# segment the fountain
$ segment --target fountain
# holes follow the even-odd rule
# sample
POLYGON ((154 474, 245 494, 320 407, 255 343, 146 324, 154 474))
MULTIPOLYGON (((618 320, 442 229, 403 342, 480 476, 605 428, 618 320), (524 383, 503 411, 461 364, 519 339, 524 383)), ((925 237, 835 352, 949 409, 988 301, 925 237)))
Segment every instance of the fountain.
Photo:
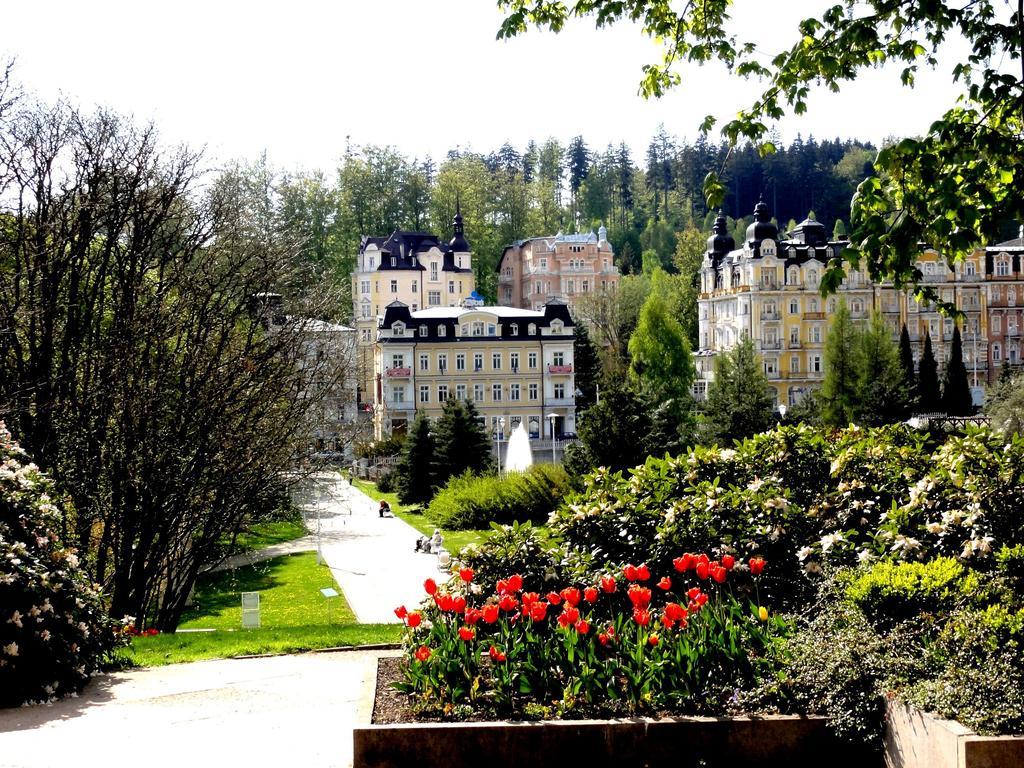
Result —
POLYGON ((521 421, 511 435, 508 444, 504 470, 510 472, 522 472, 527 470, 533 463, 532 451, 528 434, 524 422, 521 421))

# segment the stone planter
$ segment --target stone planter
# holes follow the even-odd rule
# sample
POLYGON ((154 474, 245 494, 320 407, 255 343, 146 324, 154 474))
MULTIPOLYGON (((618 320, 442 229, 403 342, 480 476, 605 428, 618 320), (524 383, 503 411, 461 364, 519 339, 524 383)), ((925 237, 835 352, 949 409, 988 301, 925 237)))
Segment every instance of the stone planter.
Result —
POLYGON ((887 706, 885 741, 885 763, 888 768, 1010 768, 1024 765, 1024 736, 983 737, 955 721, 945 720, 898 701, 890 700, 887 706))
POLYGON ((484 766, 488 768, 548 768, 589 765, 680 768, 702 765, 735 768, 821 768, 873 767, 881 763, 877 756, 853 754, 849 746, 838 746, 821 717, 767 716, 763 717, 638 719, 598 721, 497 722, 379 725, 357 727, 354 732, 354 768, 404 768, 408 766, 484 766))

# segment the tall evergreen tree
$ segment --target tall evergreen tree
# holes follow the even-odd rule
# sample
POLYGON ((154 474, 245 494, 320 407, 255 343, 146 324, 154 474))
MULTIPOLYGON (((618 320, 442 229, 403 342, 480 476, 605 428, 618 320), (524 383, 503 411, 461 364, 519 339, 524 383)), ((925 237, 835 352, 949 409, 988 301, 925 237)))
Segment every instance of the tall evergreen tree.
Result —
POLYGON ((940 395, 938 375, 938 368, 932 348, 930 332, 926 332, 923 351, 918 365, 918 396, 920 410, 926 413, 930 413, 938 411, 940 407, 940 395))
POLYGON ((963 360, 962 341, 959 326, 954 326, 950 358, 946 366, 943 385, 942 400, 942 409, 947 415, 956 416, 964 416, 973 414, 973 405, 972 396, 968 381, 967 371, 963 360))
POLYGON ((400 501, 406 504, 427 504, 431 500, 436 482, 436 468, 434 462, 436 448, 430 420, 424 411, 418 412, 403 446, 403 451, 401 460, 396 468, 396 486, 400 501))
POLYGON ((899 345, 899 358, 902 371, 903 382, 911 407, 917 402, 917 380, 913 355, 909 334, 907 327, 903 324, 901 330, 899 345))
POLYGON ((834 426, 847 426, 854 418, 857 399, 857 342, 858 332, 853 323, 844 298, 840 298, 836 312, 833 316, 826 341, 824 353, 825 374, 820 393, 822 422, 834 426))
POLYGON ((909 398, 904 381, 904 370, 897 345, 893 342, 890 331, 880 313, 874 312, 867 328, 859 334, 857 341, 857 399, 856 410, 858 422, 870 426, 877 426, 905 420, 909 415, 909 398))
POLYGON ((575 335, 573 349, 574 371, 575 384, 580 393, 576 399, 576 409, 581 412, 595 402, 598 383, 602 368, 599 352, 591 337, 585 322, 578 322, 575 327, 575 335))
POLYGON ((681 405, 689 402, 689 391, 695 374, 689 342, 681 325, 667 310, 663 292, 657 288, 653 288, 642 306, 636 328, 629 341, 628 351, 631 358, 630 373, 642 393, 654 402, 675 401, 681 405))
POLYGON ((444 404, 442 414, 435 423, 435 477, 437 486, 444 485, 450 477, 459 475, 468 470, 475 472, 487 472, 492 466, 491 438, 481 421, 474 403, 469 400, 459 400, 452 398, 444 404))
POLYGON ((768 381, 752 340, 747 335, 730 351, 715 357, 714 379, 709 386, 706 404, 701 417, 701 437, 707 442, 722 445, 748 437, 771 428, 775 421, 773 410, 774 398, 770 395, 768 381))

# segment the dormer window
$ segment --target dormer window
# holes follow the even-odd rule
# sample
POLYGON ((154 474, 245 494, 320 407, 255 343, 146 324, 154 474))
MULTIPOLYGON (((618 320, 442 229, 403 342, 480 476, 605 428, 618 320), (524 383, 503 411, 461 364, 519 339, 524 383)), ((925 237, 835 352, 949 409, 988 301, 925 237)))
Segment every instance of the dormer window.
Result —
POLYGON ((537 329, 536 324, 531 323, 528 327, 528 334, 532 336, 536 335, 537 329))
POLYGON ((483 336, 484 328, 484 323, 480 321, 476 321, 472 323, 472 336, 483 336))
POLYGON ((399 322, 395 322, 392 327, 392 334, 395 336, 405 336, 405 325, 399 322))
POLYGON ((518 331, 519 329, 517 324, 512 324, 510 327, 510 333, 513 337, 518 335, 518 331))
POLYGON ((394 267, 397 265, 397 258, 393 256, 392 255, 390 262, 391 262, 391 266, 394 267))
POLYGON ((446 335, 446 327, 443 325, 439 325, 437 329, 437 336, 440 337, 445 337, 446 335))
POLYGON ((424 339, 428 334, 428 327, 425 325, 421 325, 419 328, 419 336, 424 339))
POLYGON ((495 336, 497 333, 497 328, 495 324, 487 324, 487 336, 495 336))
POLYGON ((557 335, 562 333, 563 329, 562 323, 556 320, 551 323, 551 329, 552 333, 557 335))

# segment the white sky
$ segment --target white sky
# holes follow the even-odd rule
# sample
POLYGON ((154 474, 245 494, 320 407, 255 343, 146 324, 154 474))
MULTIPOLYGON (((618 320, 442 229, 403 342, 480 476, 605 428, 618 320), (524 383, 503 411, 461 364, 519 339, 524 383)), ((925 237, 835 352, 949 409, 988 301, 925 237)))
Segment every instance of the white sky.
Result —
MULTIPOLYGON (((157 123, 166 140, 207 147, 211 159, 252 158, 265 149, 277 166, 333 169, 347 142, 393 144, 407 154, 441 158, 454 145, 490 152, 507 140, 521 149, 528 140, 555 136, 564 142, 581 133, 593 149, 625 139, 639 159, 659 122, 675 135, 694 138, 703 115, 713 113, 723 122, 760 92, 758 83, 732 79, 718 66, 691 70, 682 87, 660 101, 645 101, 636 94, 643 64, 658 60, 658 48, 629 24, 598 31, 591 21, 576 23, 558 35, 536 31, 507 42, 494 39, 501 17, 493 0, 296 0, 267 2, 228 0, 179 0, 160 4, 135 0, 24 0, 6 5, 0 37, 0 59, 15 57, 17 80, 46 99, 62 94, 85 106, 102 105, 157 123)), ((875 141, 924 131, 955 98, 947 66, 922 75, 915 90, 900 88, 896 68, 866 74, 839 96, 823 92, 811 99, 810 114, 779 126, 786 143, 799 132, 820 138, 853 137, 875 141)), ((794 38, 795 20, 832 3, 738 1, 734 16, 763 36, 765 53, 772 54, 794 38)))

